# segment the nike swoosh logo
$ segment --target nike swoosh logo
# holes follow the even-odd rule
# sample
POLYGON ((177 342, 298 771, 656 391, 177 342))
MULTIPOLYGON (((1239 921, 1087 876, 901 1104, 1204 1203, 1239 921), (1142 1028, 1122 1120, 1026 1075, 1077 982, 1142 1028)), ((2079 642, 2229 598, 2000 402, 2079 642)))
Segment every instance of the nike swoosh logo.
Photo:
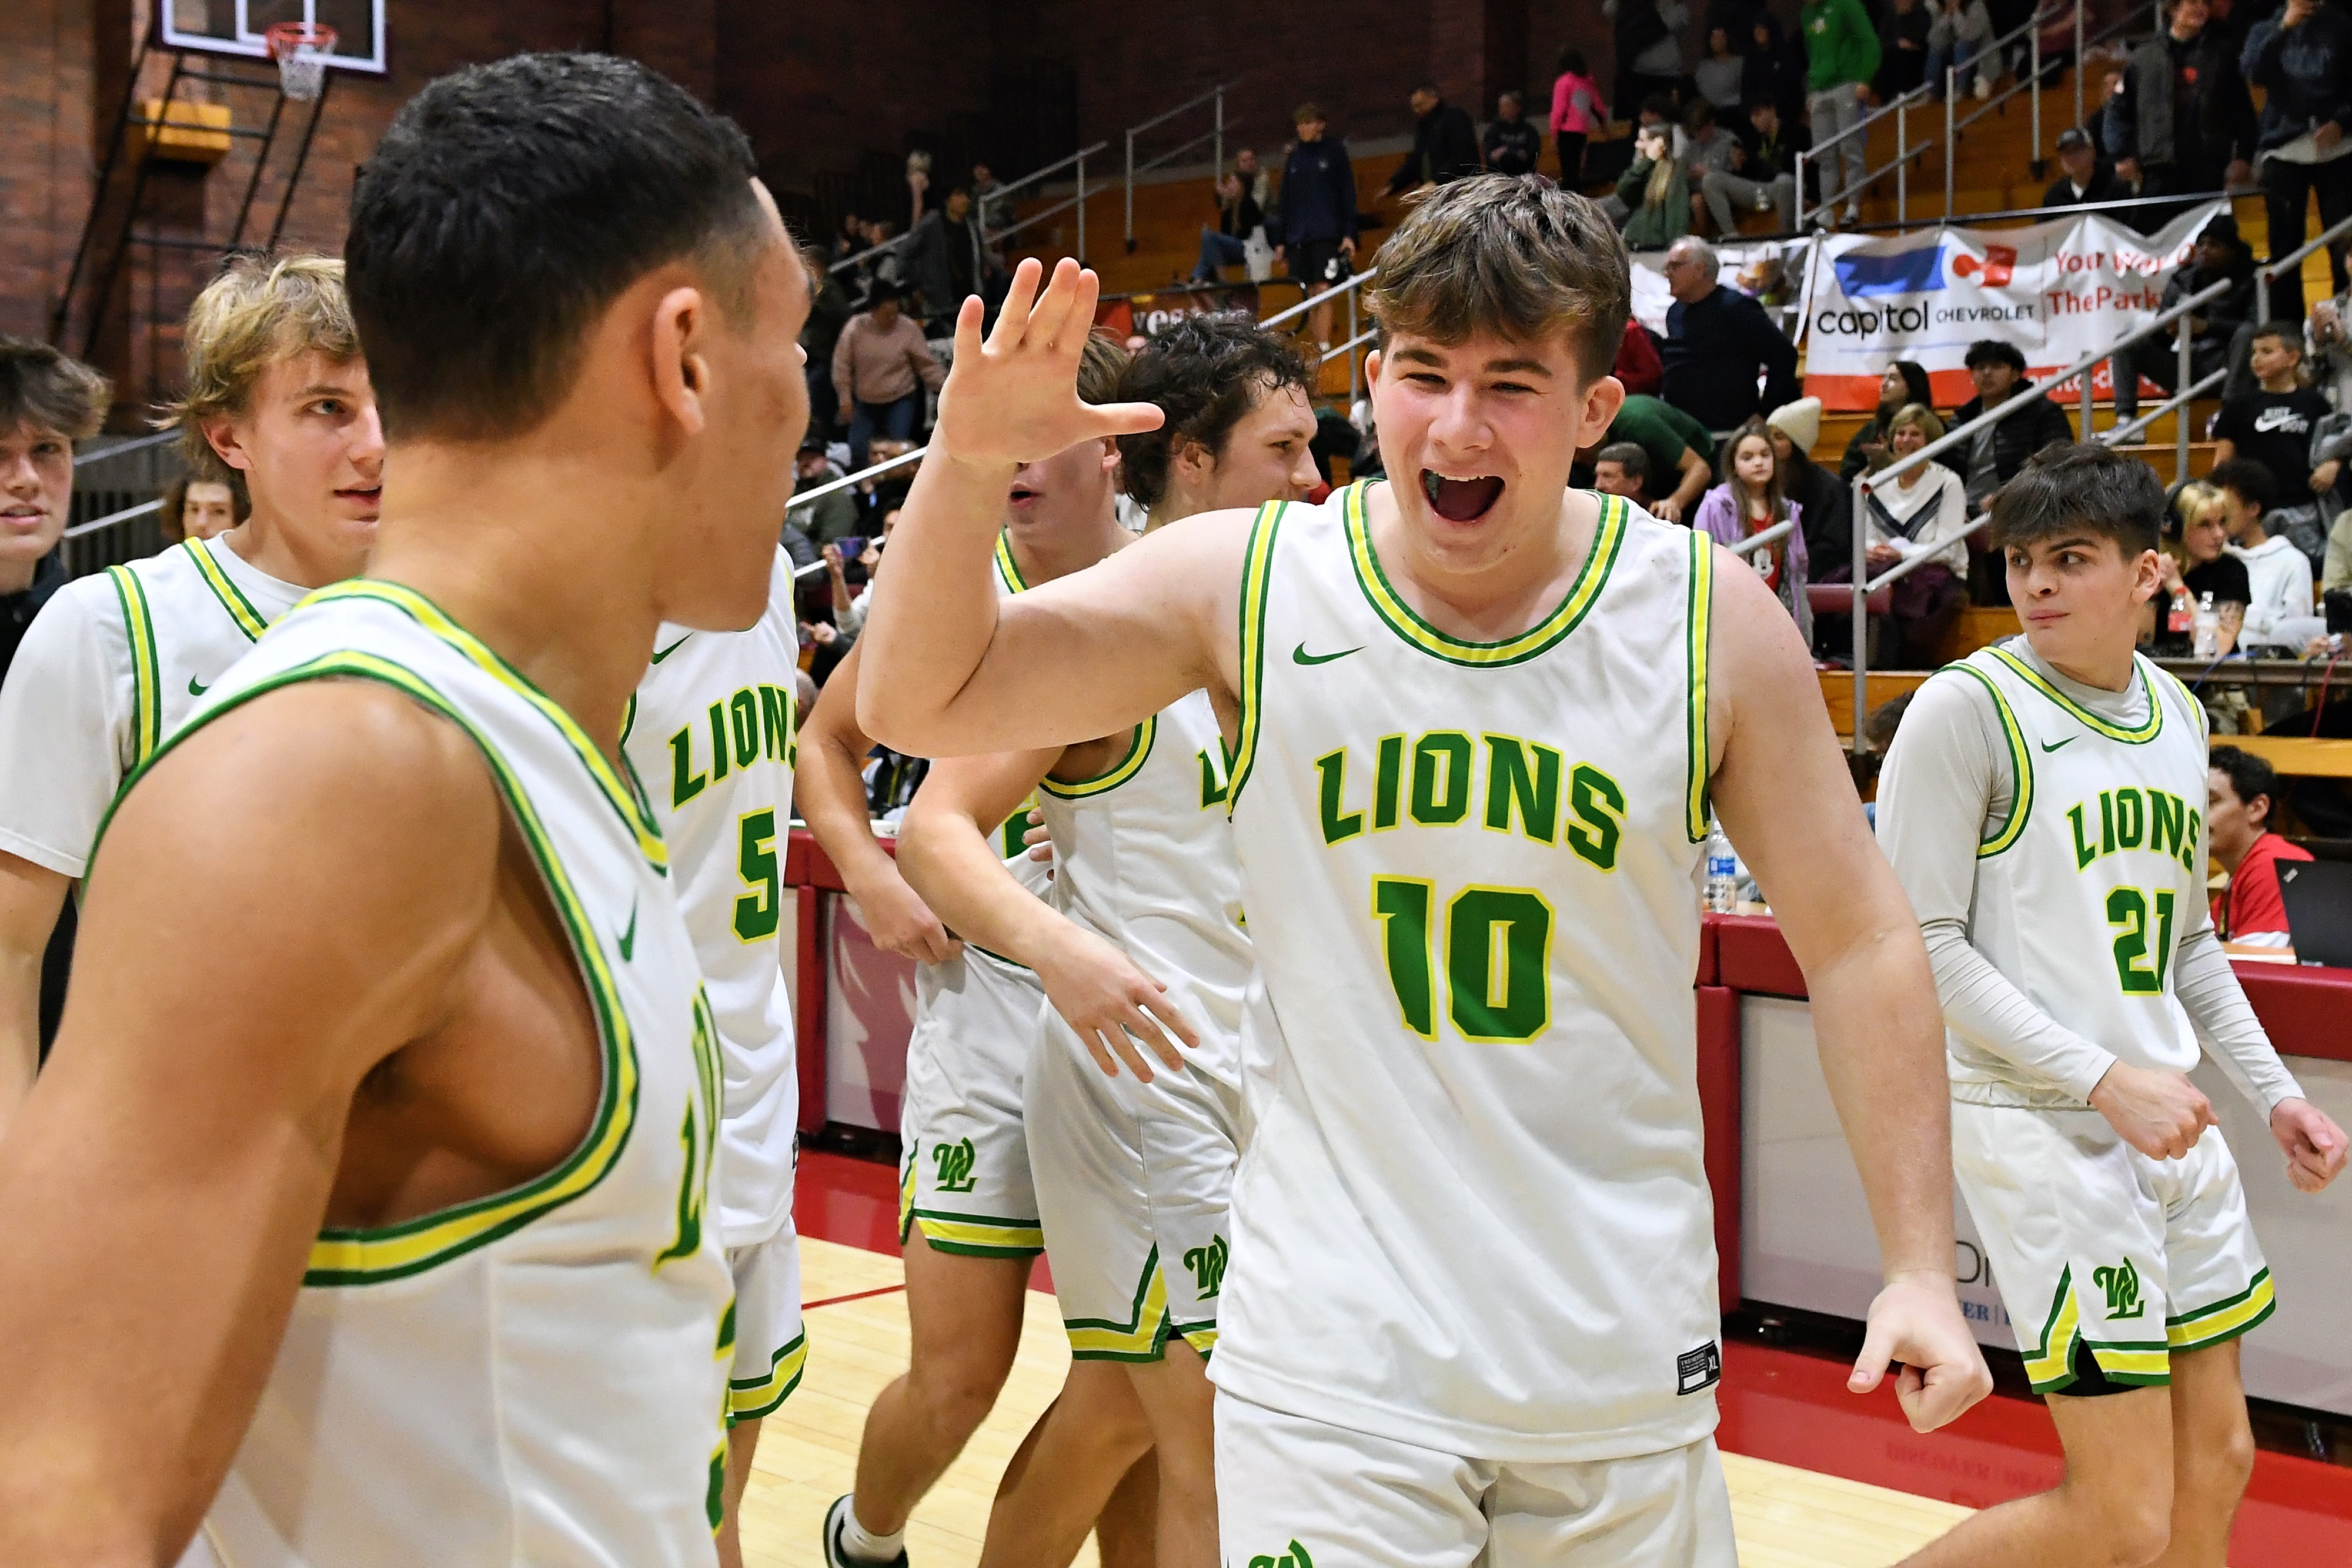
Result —
POLYGON ((2054 743, 2042 742, 2041 748, 2046 753, 2054 751, 2067 745, 2079 737, 2070 737, 2065 739, 2054 743))
POLYGON ((188 691, 191 695, 201 696, 209 689, 207 685, 200 684, 192 676, 188 685, 188 691))
POLYGON ((1308 654, 1302 642, 1294 651, 1293 657, 1295 663, 1303 666, 1320 664, 1343 658, 1361 650, 1360 646, 1326 654, 1308 654))
POLYGON ((621 957, 625 963, 633 961, 633 954, 637 925, 638 907, 633 899, 631 916, 626 931, 618 937, 616 946, 621 957))
POLYGON ((686 637, 682 637, 668 647, 653 653, 650 663, 656 665, 684 644, 691 636, 690 632, 686 637))

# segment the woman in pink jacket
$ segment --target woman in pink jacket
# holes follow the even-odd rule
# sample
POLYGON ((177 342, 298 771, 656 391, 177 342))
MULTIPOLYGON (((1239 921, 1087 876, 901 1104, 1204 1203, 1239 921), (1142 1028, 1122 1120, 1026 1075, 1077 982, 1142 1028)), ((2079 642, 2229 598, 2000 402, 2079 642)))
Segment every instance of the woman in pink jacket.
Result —
POLYGON ((1590 133, 1605 128, 1609 116, 1582 52, 1572 47, 1562 49, 1556 62, 1557 72, 1549 120, 1559 158, 1561 186, 1570 190, 1580 189, 1583 152, 1590 133))

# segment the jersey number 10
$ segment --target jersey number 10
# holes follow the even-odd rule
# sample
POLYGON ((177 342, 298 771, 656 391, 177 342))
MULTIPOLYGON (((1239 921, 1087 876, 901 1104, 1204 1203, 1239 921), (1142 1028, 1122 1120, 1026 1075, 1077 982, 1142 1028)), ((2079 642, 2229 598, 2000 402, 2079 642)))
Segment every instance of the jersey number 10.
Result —
POLYGON ((1424 1040, 1435 1040, 1436 936, 1442 935, 1447 1014, 1463 1039, 1480 1043, 1524 1043, 1543 1033, 1551 1020, 1549 959, 1555 912, 1535 890, 1474 885, 1464 888, 1445 904, 1443 934, 1433 929, 1435 885, 1423 879, 1376 875, 1371 882, 1371 911, 1382 928, 1386 966, 1405 1026, 1424 1040))

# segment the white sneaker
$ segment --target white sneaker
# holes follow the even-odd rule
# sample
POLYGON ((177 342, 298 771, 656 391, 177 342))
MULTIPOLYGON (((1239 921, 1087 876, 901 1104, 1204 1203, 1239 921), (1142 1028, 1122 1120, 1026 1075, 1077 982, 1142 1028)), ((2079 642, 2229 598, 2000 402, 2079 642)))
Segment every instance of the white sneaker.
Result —
POLYGON ((843 1531, 852 1500, 851 1494, 845 1494, 836 1500, 829 1510, 823 1527, 822 1542, 825 1568, 908 1568, 908 1553, 903 1550, 887 1563, 868 1563, 867 1560, 848 1555, 842 1543, 843 1531))
POLYGON ((1849 202, 1843 209, 1843 222, 1850 225, 1858 222, 1860 214, 1858 203, 1849 202))
POLYGON ((1991 96, 1992 83, 1990 78, 1979 74, 1975 80, 1975 97, 1979 100, 1986 100, 1991 96))

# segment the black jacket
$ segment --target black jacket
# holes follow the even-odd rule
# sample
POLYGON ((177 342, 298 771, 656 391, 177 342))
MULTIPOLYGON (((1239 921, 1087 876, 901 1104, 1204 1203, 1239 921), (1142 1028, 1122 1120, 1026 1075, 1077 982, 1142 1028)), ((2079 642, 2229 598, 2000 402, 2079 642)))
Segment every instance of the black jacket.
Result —
POLYGON ((1482 172, 1476 131, 1468 113, 1442 100, 1416 122, 1412 149, 1386 186, 1390 193, 1402 193, 1427 183, 1441 183, 1482 172))
POLYGON ((1715 432, 1732 430, 1751 415, 1792 402, 1799 396, 1796 349, 1755 300, 1719 285, 1709 295, 1692 305, 1676 300, 1667 310, 1667 333, 1658 345, 1664 368, 1663 398, 1715 432), (1756 388, 1759 366, 1767 382, 1760 401, 1756 388))
POLYGON ((1282 185, 1278 196, 1278 223, 1269 225, 1278 245, 1286 246, 1356 237, 1358 231, 1355 176, 1345 142, 1327 134, 1314 142, 1294 142, 1286 154, 1282 185))
POLYGON ((2246 81, 2265 87, 2266 97, 2260 121, 2259 145, 2264 150, 2279 146, 2324 123, 2333 122, 2352 133, 2352 18, 2340 0, 2323 0, 2318 8, 2300 27, 2282 30, 2275 15, 2253 25, 2240 57, 2246 81))
POLYGON ((2135 158, 2144 165, 2164 167, 2180 165, 2170 186, 2181 191, 2218 190, 2231 157, 2252 157, 2257 134, 2255 111, 2229 40, 2210 25, 2184 44, 2164 33, 2137 47, 2128 58, 2119 90, 2107 102, 2099 120, 2101 143, 2109 158, 2135 158), (2193 78, 2192 96, 2184 100, 2178 89, 2184 75, 2193 78))
POLYGON ((2074 194, 2071 178, 2063 173, 2046 188, 2042 199, 2043 206, 2090 204, 2129 199, 2134 193, 2119 182, 2111 167, 2100 161, 2095 166, 2091 182, 2080 196, 2074 194))
POLYGON ((66 580, 61 550, 54 549, 37 565, 33 580, 24 591, 0 595, 0 682, 4 680, 23 637, 37 613, 66 580))
POLYGON ((1514 123, 1498 119, 1489 124, 1482 141, 1488 172, 1519 176, 1534 172, 1541 151, 1542 133, 1534 121, 1523 117, 1514 123))
MULTIPOLYGON (((2065 413, 2039 391, 2011 394, 2028 399, 2029 406, 2011 415, 1993 428, 1995 471, 2001 483, 2014 477, 2034 454, 2051 445, 2072 444, 2075 438, 2074 428, 2065 413)), ((1985 412, 1981 396, 1970 400, 1956 412, 1948 426, 1955 430, 1985 412)), ((1960 468, 1965 474, 1968 460, 1966 445, 1954 449, 1961 457, 1960 468)))
POLYGON ((1801 507, 1801 528, 1807 545, 1809 580, 1818 581, 1840 569, 1852 566, 1852 486, 1801 452, 1795 454, 1783 483, 1784 494, 1801 507))

